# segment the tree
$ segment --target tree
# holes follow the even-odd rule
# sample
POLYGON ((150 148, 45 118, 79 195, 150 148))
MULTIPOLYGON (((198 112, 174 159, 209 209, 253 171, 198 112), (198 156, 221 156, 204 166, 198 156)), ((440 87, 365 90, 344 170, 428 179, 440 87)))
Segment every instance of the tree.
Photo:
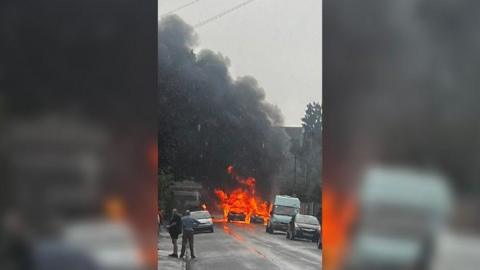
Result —
POLYGON ((300 152, 305 180, 304 184, 305 186, 305 199, 315 201, 319 201, 321 196, 320 186, 321 187, 321 166, 322 158, 321 160, 322 128, 322 110, 321 105, 317 102, 312 102, 306 105, 305 115, 302 119, 302 126, 304 130, 302 146, 300 152))
POLYGON ((305 115, 302 119, 302 125, 304 129, 305 135, 308 138, 320 138, 321 136, 322 114, 322 110, 321 105, 317 102, 312 102, 308 104, 307 105, 307 109, 306 107, 305 115))
POLYGON ((171 210, 173 204, 172 203, 173 198, 172 194, 171 185, 172 187, 174 181, 173 176, 172 174, 166 173, 161 171, 159 175, 157 181, 158 185, 158 207, 161 209, 169 211, 171 210))

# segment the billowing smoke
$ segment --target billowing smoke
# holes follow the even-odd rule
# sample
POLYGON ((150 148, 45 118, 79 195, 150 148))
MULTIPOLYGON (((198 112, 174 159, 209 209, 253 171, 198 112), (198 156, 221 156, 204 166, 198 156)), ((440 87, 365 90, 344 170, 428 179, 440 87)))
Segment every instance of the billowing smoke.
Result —
POLYGON ((480 191, 480 150, 480 107, 477 103, 480 99, 478 68, 480 57, 480 37, 478 31, 480 2, 472 0, 418 0, 386 1, 324 0, 324 107, 326 118, 325 138, 326 170, 327 175, 355 151, 386 161, 408 163, 413 165, 439 168, 450 176, 459 190, 480 191))
POLYGON ((288 146, 286 135, 282 129, 275 128, 283 123, 282 114, 277 107, 267 102, 265 92, 259 85, 255 78, 249 76, 233 78, 229 72, 230 60, 221 54, 205 49, 198 52, 194 52, 198 43, 198 38, 192 27, 184 22, 175 14, 162 19, 159 24, 158 42, 159 72, 159 166, 161 171, 173 174, 177 180, 190 179, 200 182, 210 188, 221 185, 228 186, 229 177, 226 172, 226 167, 231 164, 240 175, 257 177, 258 188, 265 191, 271 183, 272 177, 282 165, 288 146))

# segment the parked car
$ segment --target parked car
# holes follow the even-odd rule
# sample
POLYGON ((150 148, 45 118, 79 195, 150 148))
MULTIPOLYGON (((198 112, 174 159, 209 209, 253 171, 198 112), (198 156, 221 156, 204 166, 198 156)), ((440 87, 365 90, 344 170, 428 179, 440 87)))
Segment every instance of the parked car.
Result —
POLYGON ((296 238, 300 238, 309 239, 313 242, 316 242, 320 237, 320 225, 318 220, 315 216, 298 214, 291 218, 291 220, 288 227, 286 236, 288 240, 289 239, 293 240, 296 238))
POLYGON ((203 211, 194 211, 190 213, 191 217, 199 222, 199 226, 198 224, 194 229, 195 232, 205 231, 214 232, 214 227, 211 214, 207 211, 203 211))

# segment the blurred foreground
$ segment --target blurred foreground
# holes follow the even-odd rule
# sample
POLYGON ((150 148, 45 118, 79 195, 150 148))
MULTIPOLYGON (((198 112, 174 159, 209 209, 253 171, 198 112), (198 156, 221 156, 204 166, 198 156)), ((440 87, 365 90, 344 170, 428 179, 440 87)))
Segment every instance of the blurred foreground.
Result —
POLYGON ((156 269, 155 241, 156 235, 156 170, 157 164, 155 112, 156 80, 156 34, 157 30, 156 1, 106 1, 102 0, 34 1, 20 1, 7 0, 0 3, 0 19, 4 27, 0 27, 0 127, 0 269, 43 269, 47 270, 80 269, 156 269))
POLYGON ((94 125, 76 118, 51 114, 38 119, 19 119, 6 125, 2 138, 2 152, 4 188, 3 192, 1 241, 2 251, 1 269, 73 269, 71 265, 78 269, 145 269, 155 263, 154 244, 155 228, 154 224, 155 207, 149 207, 155 199, 153 176, 156 161, 152 150, 156 146, 153 142, 134 145, 135 141, 115 138, 106 126, 94 125))
POLYGON ((477 269, 480 262, 480 217, 479 152, 480 138, 478 123, 480 115, 477 67, 480 58, 478 26, 480 25, 479 2, 470 0, 421 0, 387 1, 324 0, 324 75, 324 117, 324 170, 323 207, 324 267, 329 270, 348 269, 477 269))

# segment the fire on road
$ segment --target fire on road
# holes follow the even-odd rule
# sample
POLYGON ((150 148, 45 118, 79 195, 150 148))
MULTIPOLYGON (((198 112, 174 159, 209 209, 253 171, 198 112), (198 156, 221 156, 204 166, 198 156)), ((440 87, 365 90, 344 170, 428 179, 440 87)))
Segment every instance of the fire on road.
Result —
POLYGON ((252 177, 245 178, 237 174, 234 170, 233 166, 229 165, 227 168, 227 172, 232 176, 240 186, 230 193, 228 193, 219 188, 215 188, 215 193, 219 200, 219 206, 223 209, 224 221, 230 221, 239 217, 245 223, 249 224, 253 217, 260 219, 265 224, 268 222, 271 206, 265 201, 260 198, 256 191, 256 179, 252 177))

